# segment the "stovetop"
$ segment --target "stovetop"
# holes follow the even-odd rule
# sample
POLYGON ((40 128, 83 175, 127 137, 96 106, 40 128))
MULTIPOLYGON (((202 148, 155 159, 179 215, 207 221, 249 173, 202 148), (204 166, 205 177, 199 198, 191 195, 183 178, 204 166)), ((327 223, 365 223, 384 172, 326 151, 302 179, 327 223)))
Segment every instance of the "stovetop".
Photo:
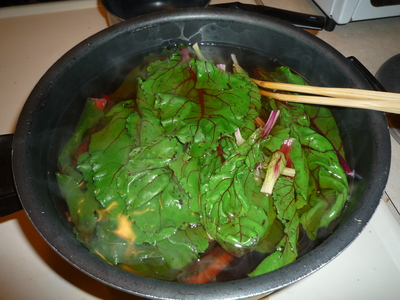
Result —
MULTIPOLYGON (((13 132, 20 111, 30 92, 39 79, 54 62, 77 43, 108 26, 105 11, 99 6, 97 0, 78 0, 0 8, 0 89, 1 93, 0 134, 7 134, 13 132)), ((384 194, 374 216, 359 237, 339 256, 319 271, 300 281, 269 296, 273 300, 296 299, 397 299, 400 292, 399 280, 400 276, 400 204, 400 146, 392 137, 392 160, 389 180, 384 194)), ((30 222, 25 213, 21 211, 4 218, 0 218, 0 255, 2 262, 0 269, 0 299, 140 299, 107 286, 85 275, 63 260, 41 237, 30 222)), ((400 18, 385 19, 357 22, 341 26, 337 26, 333 32, 318 32, 317 36, 329 43, 345 56, 355 56, 374 74, 385 61, 400 52, 400 18)), ((317 6, 310 0, 263 0, 264 5, 312 14, 322 14, 317 6)), ((241 2, 254 3, 250 0, 241 2)), ((228 1, 212 1, 218 3, 228 1)))

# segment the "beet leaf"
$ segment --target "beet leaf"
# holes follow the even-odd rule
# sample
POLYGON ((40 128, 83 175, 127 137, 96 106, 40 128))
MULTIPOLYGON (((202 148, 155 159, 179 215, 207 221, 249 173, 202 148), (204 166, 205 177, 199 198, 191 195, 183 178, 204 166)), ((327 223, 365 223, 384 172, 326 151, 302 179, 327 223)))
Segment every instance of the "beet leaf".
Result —
MULTIPOLYGON (((344 155, 336 123, 328 110, 299 104, 290 104, 261 97, 256 86, 234 56, 233 72, 206 60, 196 49, 202 60, 192 57, 186 48, 163 53, 160 60, 152 55, 142 64, 130 72, 120 88, 100 102, 97 110, 95 101, 88 100, 77 128, 59 156, 60 171, 57 176, 61 194, 66 200, 78 238, 94 253, 111 263, 140 275, 176 281, 182 269, 201 258, 216 241, 222 249, 223 265, 253 249, 270 254, 249 276, 254 276, 275 270, 295 260, 297 256, 297 244, 300 230, 304 229, 310 239, 316 239, 320 228, 326 227, 339 216, 347 199, 348 189, 346 175, 341 166, 339 157, 344 155)), ((306 84, 302 78, 283 67, 270 74, 260 69, 257 75, 298 84, 306 84)), ((207 276, 216 272, 212 264, 205 267, 207 276)))

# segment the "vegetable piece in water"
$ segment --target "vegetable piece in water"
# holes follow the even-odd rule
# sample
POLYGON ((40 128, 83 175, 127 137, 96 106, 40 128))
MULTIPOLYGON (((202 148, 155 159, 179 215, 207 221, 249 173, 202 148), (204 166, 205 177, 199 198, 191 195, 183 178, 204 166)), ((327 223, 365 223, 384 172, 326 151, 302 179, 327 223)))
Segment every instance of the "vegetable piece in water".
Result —
MULTIPOLYGON (((249 277, 272 271, 297 259, 299 236, 305 234, 311 240, 318 239, 319 228, 326 227, 339 216, 347 200, 348 188, 346 175, 339 161, 344 155, 336 125, 328 110, 297 104, 290 104, 261 97, 256 86, 234 56, 232 69, 211 62, 196 48, 197 57, 189 47, 175 50, 165 51, 158 60, 151 54, 149 61, 131 72, 119 89, 105 100, 88 99, 85 109, 73 135, 60 154, 57 178, 62 196, 66 199, 78 239, 93 252, 112 264, 141 275, 167 280, 200 283, 211 281, 236 257, 241 257, 251 251, 259 251, 265 258, 249 270, 249 277)), ((261 79, 278 77, 304 85, 302 78, 283 67, 270 74, 261 68, 253 73, 261 79)))

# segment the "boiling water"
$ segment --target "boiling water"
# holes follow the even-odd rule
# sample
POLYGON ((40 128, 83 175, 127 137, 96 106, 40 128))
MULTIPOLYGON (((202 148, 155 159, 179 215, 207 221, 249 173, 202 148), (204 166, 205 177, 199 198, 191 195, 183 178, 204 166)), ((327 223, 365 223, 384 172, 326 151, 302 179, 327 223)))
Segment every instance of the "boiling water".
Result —
MULTIPOLYGON (((240 65, 248 72, 251 77, 254 76, 253 70, 260 66, 264 67, 268 72, 272 72, 278 67, 283 65, 272 59, 265 57, 265 55, 245 49, 234 48, 225 46, 207 45, 201 45, 201 50, 205 57, 209 60, 219 64, 226 64, 229 68, 232 64, 231 54, 235 55, 240 65)), ((241 279, 247 277, 247 274, 254 270, 255 268, 268 254, 255 251, 251 251, 239 258, 235 258, 228 267, 223 270, 214 280, 220 282, 241 279)), ((138 59, 137 57, 133 60, 128 60, 121 64, 112 68, 112 76, 104 76, 107 78, 102 80, 108 81, 106 85, 99 84, 103 87, 98 95, 92 97, 101 96, 100 94, 109 94, 120 85, 129 71, 137 64, 138 59), (113 75, 118 74, 118 76, 113 75)), ((321 243, 333 230, 339 221, 338 219, 331 223, 330 228, 321 229, 318 237, 316 241, 310 241, 305 234, 300 227, 300 235, 298 243, 298 249, 299 257, 303 256, 321 243)), ((158 49, 153 53, 160 53, 160 57, 170 54, 163 54, 162 50, 158 49)), ((285 78, 282 78, 277 80, 285 83, 285 78)))

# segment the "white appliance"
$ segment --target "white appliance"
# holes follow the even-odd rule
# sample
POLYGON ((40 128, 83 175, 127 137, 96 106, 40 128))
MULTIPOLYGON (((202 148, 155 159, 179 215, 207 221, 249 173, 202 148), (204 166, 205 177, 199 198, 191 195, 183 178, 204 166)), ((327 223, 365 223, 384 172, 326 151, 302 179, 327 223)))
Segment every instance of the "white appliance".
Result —
POLYGON ((338 24, 345 24, 354 21, 389 17, 400 16, 400 0, 314 0, 314 1, 328 17, 338 24))

